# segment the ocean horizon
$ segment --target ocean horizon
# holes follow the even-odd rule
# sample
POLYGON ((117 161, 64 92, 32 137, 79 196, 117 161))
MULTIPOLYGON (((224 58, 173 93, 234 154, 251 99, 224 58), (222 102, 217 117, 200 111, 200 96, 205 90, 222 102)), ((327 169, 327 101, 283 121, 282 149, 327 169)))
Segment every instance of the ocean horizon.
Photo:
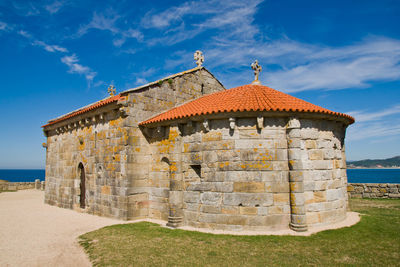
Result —
MULTIPOLYGON (((347 169, 348 182, 351 183, 400 183, 400 169, 347 169)), ((10 182, 34 182, 37 178, 41 181, 45 180, 45 169, 0 169, 0 180, 6 180, 10 182)))
POLYGON ((41 181, 45 181, 45 170, 43 169, 0 169, 0 180, 5 180, 11 182, 34 182, 37 178, 41 181))

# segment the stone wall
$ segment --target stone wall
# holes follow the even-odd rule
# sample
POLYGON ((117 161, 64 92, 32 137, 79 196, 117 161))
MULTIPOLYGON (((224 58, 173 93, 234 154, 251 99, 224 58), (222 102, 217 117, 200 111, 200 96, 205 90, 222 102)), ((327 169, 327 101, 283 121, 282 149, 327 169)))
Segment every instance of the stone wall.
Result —
POLYGON ((126 188, 128 186, 126 178, 126 154, 129 149, 127 145, 130 130, 122 125, 123 119, 117 105, 113 104, 104 108, 98 109, 89 120, 78 117, 77 125, 57 134, 53 130, 49 133, 47 141, 46 176, 46 186, 45 203, 65 208, 80 209, 80 165, 84 171, 86 183, 85 204, 86 212, 110 217, 127 218, 127 212, 126 207, 127 203, 126 188))
POLYGON ((300 157, 303 170, 304 180, 304 189, 305 205, 307 220, 307 224, 324 224, 336 222, 344 219, 346 215, 347 199, 346 189, 347 185, 346 163, 344 142, 345 132, 345 126, 340 122, 325 120, 316 120, 302 119, 300 131, 301 147, 300 157))
POLYGON ((385 198, 400 199, 400 184, 386 184, 366 183, 348 183, 347 190, 349 197, 354 198, 385 198))
POLYGON ((45 182, 43 180, 41 183, 39 179, 38 179, 34 181, 36 182, 9 182, 4 180, 0 180, 0 191, 13 191, 20 190, 33 189, 44 190, 45 186, 45 182))
POLYGON ((104 106, 47 127, 43 130, 47 133, 46 176, 46 186, 45 203, 71 209, 81 209, 80 201, 81 193, 80 166, 83 166, 86 181, 85 204, 84 212, 122 219, 144 218, 149 216, 149 211, 152 201, 150 195, 152 186, 149 182, 149 171, 151 159, 148 142, 139 128, 138 123, 158 113, 171 108, 188 100, 197 98, 203 94, 223 90, 223 86, 204 68, 198 68, 188 73, 184 73, 139 89, 128 91, 122 94, 126 100, 104 106))
MULTIPOLYGON (((124 121, 124 125, 130 127, 131 152, 129 154, 127 159, 128 173, 130 187, 128 192, 130 199, 129 204, 133 207, 140 207, 140 210, 129 208, 135 213, 129 217, 146 216, 158 219, 167 219, 168 209, 168 201, 170 185, 169 178, 167 178, 165 169, 162 165, 167 163, 161 161, 160 166, 152 165, 153 157, 148 138, 144 133, 147 129, 140 129, 137 124, 157 114, 172 108, 187 101, 201 97, 202 95, 224 90, 224 88, 205 68, 200 68, 193 72, 180 75, 154 84, 144 89, 129 91, 126 94, 128 98, 128 106, 124 108, 129 115, 124 121)), ((157 137, 158 133, 153 132, 157 137)))
POLYGON ((257 129, 257 118, 237 118, 233 130, 228 119, 216 120, 210 120, 209 131, 201 131, 201 123, 197 124, 195 134, 184 136, 184 142, 182 159, 185 187, 184 198, 185 224, 196 227, 236 230, 265 228, 274 229, 287 228, 290 220, 290 214, 288 168, 287 160, 286 119, 282 118, 268 118, 261 129, 257 129), (193 164, 201 165, 201 175, 196 174, 193 169, 193 164))
POLYGON ((347 181, 343 142, 345 125, 331 121, 308 119, 300 119, 297 126, 288 131, 289 117, 263 117, 261 127, 256 116, 252 118, 227 118, 192 121, 153 129, 150 135, 152 165, 150 173, 150 180, 152 185, 153 203, 150 215, 158 218, 178 221, 182 219, 184 225, 203 228, 238 230, 245 229, 275 229, 288 228, 290 221, 303 220, 304 226, 330 223, 344 219, 346 211, 346 192, 347 181))

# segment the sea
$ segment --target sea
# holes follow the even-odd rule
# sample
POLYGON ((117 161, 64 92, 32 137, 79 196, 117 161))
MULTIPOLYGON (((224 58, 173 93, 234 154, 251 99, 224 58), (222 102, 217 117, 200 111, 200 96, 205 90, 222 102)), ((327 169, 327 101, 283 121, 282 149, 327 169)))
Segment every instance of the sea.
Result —
POLYGON ((400 170, 399 168, 395 169, 383 169, 379 168, 381 169, 347 169, 347 175, 349 184, 350 183, 400 183, 400 170))
MULTIPOLYGON (((347 169, 348 183, 400 183, 400 169, 347 169)), ((10 182, 34 182, 36 178, 44 182, 45 176, 45 169, 0 169, 0 180, 6 180, 10 182)))
POLYGON ((6 180, 10 182, 34 182, 37 178, 41 181, 45 181, 45 170, 43 169, 0 169, 0 180, 6 180))

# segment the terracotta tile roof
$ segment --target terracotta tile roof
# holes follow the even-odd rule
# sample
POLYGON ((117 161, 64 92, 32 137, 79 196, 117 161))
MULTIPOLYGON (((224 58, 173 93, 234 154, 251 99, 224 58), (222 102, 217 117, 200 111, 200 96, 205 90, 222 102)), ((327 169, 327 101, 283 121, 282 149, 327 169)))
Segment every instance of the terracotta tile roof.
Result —
POLYGON ((120 93, 117 95, 113 96, 99 101, 95 103, 81 108, 77 110, 64 115, 58 118, 49 121, 48 124, 41 126, 44 127, 63 121, 73 117, 90 111, 109 104, 112 103, 119 101, 117 100, 122 100, 126 97, 122 97, 120 93))
POLYGON ((223 91, 210 94, 169 110, 154 117, 140 123, 140 125, 145 125, 158 122, 177 119, 199 115, 204 115, 225 112, 254 111, 269 111, 292 112, 322 113, 346 118, 350 120, 350 124, 354 122, 354 118, 348 115, 342 113, 334 112, 281 92, 265 86, 252 84, 238 87, 223 91))

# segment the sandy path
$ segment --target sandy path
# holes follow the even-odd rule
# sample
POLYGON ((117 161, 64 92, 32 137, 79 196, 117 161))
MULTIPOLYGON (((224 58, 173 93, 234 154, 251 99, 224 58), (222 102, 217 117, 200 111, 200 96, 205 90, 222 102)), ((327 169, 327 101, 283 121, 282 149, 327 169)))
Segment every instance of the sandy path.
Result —
POLYGON ((44 192, 35 190, 23 190, 16 192, 0 193, 0 266, 91 266, 90 262, 83 250, 77 242, 77 237, 82 234, 108 225, 123 223, 122 221, 81 213, 74 211, 51 206, 44 204, 44 192))
MULTIPOLYGON (((122 221, 81 213, 44 204, 44 192, 35 190, 23 190, 18 192, 0 193, 0 266, 91 266, 88 258, 77 241, 77 237, 87 232, 95 230, 108 225, 144 221, 148 221, 159 224, 165 227, 165 221, 153 220, 122 221)), ((359 213, 348 211, 346 220, 334 224, 309 228, 307 232, 295 232, 291 230, 271 231, 243 231, 239 232, 202 229, 197 229, 185 226, 180 228, 182 229, 217 234, 252 235, 298 235, 307 236, 325 230, 351 226, 360 221, 359 213)))

